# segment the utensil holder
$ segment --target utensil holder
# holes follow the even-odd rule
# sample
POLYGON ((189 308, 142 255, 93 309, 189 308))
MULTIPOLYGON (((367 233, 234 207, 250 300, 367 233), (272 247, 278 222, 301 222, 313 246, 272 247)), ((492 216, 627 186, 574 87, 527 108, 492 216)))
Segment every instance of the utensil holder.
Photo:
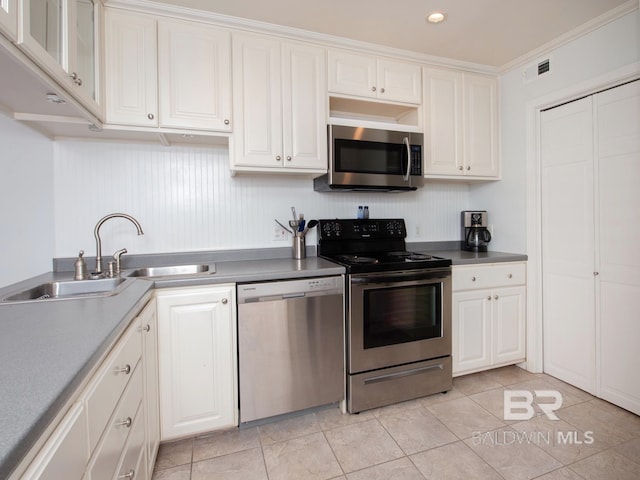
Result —
POLYGON ((293 235, 292 252, 292 257, 295 259, 302 259, 306 258, 306 246, 305 237, 300 235, 293 235))

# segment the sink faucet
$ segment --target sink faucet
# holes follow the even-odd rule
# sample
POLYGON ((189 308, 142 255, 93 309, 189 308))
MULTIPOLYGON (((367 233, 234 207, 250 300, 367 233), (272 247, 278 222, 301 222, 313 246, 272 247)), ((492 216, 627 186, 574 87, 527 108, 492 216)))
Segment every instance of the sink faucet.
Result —
POLYGON ((112 218, 124 218, 130 221, 135 225, 137 229, 138 235, 143 235, 144 233, 138 221, 130 215, 122 213, 113 213, 107 215, 98 221, 94 229, 94 234, 96 241, 96 268, 95 273, 99 274, 103 273, 101 243, 101 239, 99 234, 99 230, 103 223, 112 218))

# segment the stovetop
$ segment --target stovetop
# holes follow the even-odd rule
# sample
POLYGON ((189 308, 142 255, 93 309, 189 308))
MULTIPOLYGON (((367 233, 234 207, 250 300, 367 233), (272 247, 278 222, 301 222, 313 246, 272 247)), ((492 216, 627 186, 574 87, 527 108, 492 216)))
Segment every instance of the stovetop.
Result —
POLYGON ((451 260, 415 252, 407 251, 405 247, 406 227, 404 219, 369 219, 363 220, 345 219, 319 220, 319 230, 318 255, 347 267, 348 273, 363 273, 384 272, 447 267, 451 266, 451 260))

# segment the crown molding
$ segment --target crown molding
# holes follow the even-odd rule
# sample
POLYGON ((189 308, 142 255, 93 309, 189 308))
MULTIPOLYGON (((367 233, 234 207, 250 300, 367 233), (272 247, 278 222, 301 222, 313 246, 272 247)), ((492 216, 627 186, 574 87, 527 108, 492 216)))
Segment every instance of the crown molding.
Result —
POLYGON ((524 67, 555 50, 573 41, 598 29, 603 26, 639 9, 640 3, 638 0, 628 0, 627 2, 569 31, 539 47, 507 63, 498 69, 498 73, 502 75, 518 68, 524 67))
POLYGON ((327 47, 347 49, 369 54, 386 56, 396 59, 436 66, 446 67, 475 72, 495 75, 499 73, 499 69, 492 66, 419 53, 361 41, 284 26, 205 11, 171 5, 150 0, 104 0, 105 6, 185 20, 201 22, 224 28, 251 33, 274 35, 285 39, 313 43, 327 47))

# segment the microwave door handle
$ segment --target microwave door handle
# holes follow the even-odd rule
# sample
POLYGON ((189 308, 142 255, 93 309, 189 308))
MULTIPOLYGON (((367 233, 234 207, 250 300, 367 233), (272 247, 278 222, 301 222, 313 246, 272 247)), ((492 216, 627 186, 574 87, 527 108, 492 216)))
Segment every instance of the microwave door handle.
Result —
POLYGON ((407 156, 407 167, 406 172, 403 176, 404 181, 409 181, 411 162, 411 152, 410 145, 408 137, 405 136, 403 139, 403 142, 406 148, 407 156))

